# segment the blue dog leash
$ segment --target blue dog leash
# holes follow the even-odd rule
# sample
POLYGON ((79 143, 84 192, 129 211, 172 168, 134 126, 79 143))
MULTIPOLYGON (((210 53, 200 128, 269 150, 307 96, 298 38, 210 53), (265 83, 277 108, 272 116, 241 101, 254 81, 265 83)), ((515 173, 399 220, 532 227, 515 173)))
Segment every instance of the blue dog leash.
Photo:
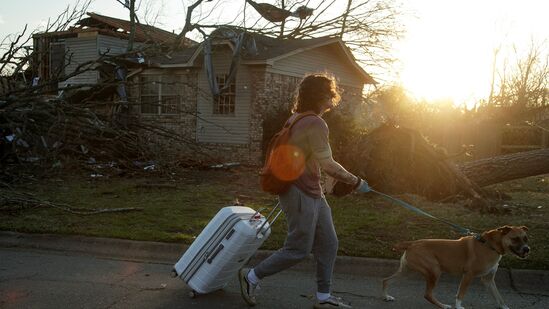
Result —
POLYGON ((399 205, 418 214, 422 215, 441 222, 446 224, 450 226, 460 233, 464 235, 469 235, 477 237, 479 235, 470 231, 470 230, 448 221, 434 216, 403 201, 381 192, 369 188, 369 192, 373 192, 399 205))

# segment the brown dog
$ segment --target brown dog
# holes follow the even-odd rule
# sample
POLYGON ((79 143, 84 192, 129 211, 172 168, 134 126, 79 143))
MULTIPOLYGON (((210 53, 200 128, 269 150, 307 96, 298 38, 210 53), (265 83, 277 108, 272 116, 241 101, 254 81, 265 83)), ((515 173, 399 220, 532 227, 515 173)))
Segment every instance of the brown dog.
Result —
POLYGON ((452 306, 440 303, 433 295, 433 290, 442 272, 462 275, 461 281, 455 303, 455 309, 463 309, 461 304, 466 291, 473 278, 480 277, 485 286, 489 289, 498 304, 499 308, 508 309, 497 289, 494 279, 501 256, 507 253, 511 253, 521 258, 526 258, 530 250, 526 233, 528 227, 522 226, 504 226, 484 233, 477 237, 471 236, 463 237, 457 240, 428 239, 399 243, 394 247, 405 251, 400 260, 400 266, 397 272, 391 276, 383 280, 383 296, 386 301, 393 301, 394 297, 387 294, 388 281, 400 275, 406 269, 417 271, 423 275, 427 283, 424 297, 430 302, 441 308, 452 308, 452 306))

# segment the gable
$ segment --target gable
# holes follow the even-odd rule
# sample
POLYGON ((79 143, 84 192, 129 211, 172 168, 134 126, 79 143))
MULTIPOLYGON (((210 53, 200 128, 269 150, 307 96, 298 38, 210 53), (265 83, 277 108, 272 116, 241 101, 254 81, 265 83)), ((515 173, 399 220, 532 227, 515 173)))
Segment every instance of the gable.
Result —
POLYGON ((362 89, 364 82, 364 76, 361 75, 338 44, 329 44, 295 53, 285 57, 281 57, 273 62, 271 67, 268 70, 269 72, 300 77, 307 73, 322 72, 326 71, 335 75, 340 84, 354 87, 362 89))

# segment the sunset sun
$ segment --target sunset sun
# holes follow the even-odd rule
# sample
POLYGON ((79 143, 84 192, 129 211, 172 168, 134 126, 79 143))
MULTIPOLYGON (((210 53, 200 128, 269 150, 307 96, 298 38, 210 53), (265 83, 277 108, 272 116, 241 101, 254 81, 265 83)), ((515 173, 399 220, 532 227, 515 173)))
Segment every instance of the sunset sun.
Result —
POLYGON ((541 15, 543 10, 534 11, 527 9, 528 5, 519 6, 509 1, 491 1, 481 2, 465 1, 471 5, 466 5, 462 2, 456 3, 445 1, 423 1, 415 3, 411 11, 416 16, 409 20, 405 38, 398 45, 396 50, 400 64, 399 81, 414 97, 430 101, 451 100, 456 105, 465 104, 469 107, 481 98, 486 98, 489 94, 495 50, 499 49, 497 60, 499 66, 504 59, 523 52, 532 41, 541 42, 548 39, 549 34, 546 27, 542 25, 544 19, 541 15))

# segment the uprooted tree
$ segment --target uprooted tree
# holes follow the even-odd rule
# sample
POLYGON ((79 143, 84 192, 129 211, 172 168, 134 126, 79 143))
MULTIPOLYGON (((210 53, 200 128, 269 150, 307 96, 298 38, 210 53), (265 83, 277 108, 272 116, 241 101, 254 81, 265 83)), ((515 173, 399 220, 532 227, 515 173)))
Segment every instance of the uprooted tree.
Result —
POLYGON ((514 179, 549 173, 549 148, 505 155, 482 159, 459 164, 452 162, 444 150, 428 142, 418 131, 389 124, 384 124, 368 134, 361 137, 353 143, 353 149, 346 155, 341 156, 342 163, 366 179, 375 188, 383 192, 392 193, 412 193, 421 195, 434 200, 443 200, 449 197, 461 194, 480 202, 480 206, 487 206, 485 199, 488 197, 482 187, 493 184, 514 179))

